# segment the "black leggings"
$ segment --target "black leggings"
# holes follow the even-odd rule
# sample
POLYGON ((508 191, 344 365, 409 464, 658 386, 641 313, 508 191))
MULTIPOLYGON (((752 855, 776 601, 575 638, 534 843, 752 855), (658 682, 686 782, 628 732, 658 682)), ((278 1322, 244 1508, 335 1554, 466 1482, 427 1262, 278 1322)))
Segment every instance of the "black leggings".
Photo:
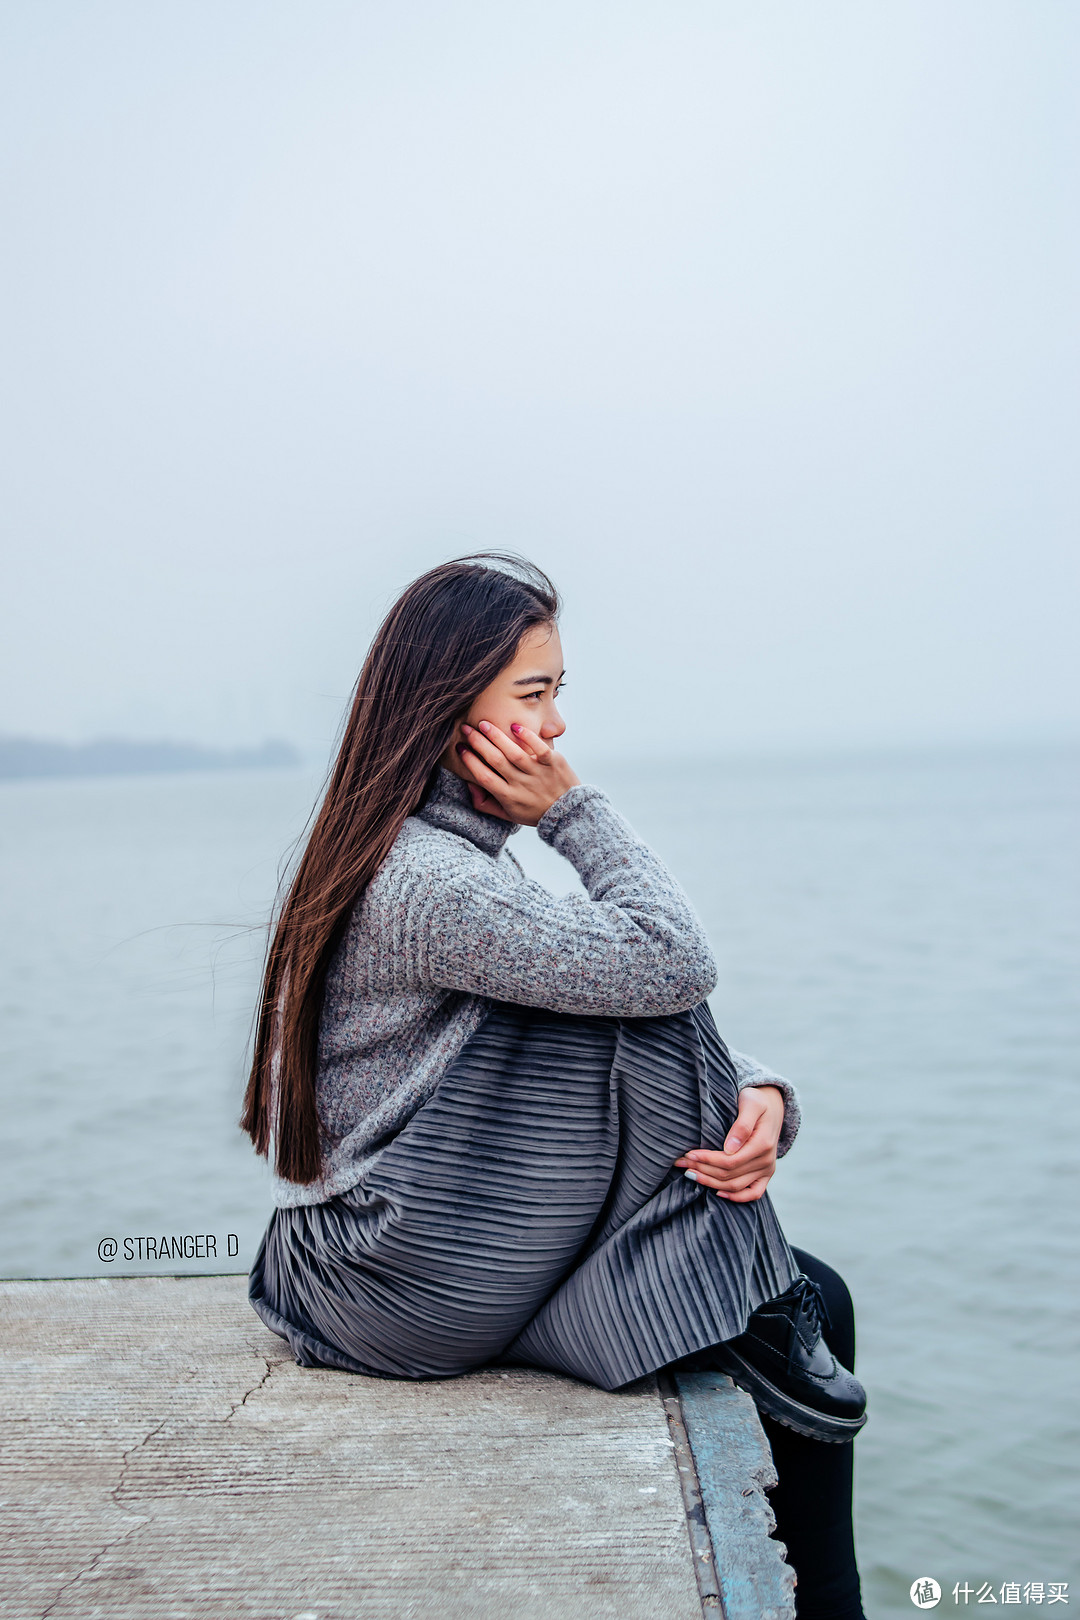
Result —
MULTIPOLYGON (((804 1437, 763 1415, 761 1420, 771 1447, 779 1481, 769 1496, 777 1521, 777 1536, 787 1546, 787 1558, 797 1574, 796 1613, 798 1620, 864 1620, 852 1524, 853 1444, 824 1443, 804 1437)), ((854 1371, 855 1343, 854 1314, 850 1293, 839 1273, 812 1255, 793 1246, 792 1253, 803 1272, 821 1287, 831 1325, 823 1327, 823 1337, 835 1357, 850 1371, 854 1371)))

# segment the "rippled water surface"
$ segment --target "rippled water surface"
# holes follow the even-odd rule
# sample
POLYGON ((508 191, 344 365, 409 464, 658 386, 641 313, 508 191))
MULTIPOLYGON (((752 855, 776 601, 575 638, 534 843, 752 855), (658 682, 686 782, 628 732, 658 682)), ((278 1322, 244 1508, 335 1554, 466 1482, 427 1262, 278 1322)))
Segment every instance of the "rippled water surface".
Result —
MULTIPOLYGON (((684 880, 706 921, 722 967, 713 1005, 723 1034, 795 1079, 803 1096, 805 1127, 772 1185, 789 1237, 839 1267, 857 1296, 861 1374, 871 1393, 872 1419, 857 1443, 858 1535, 870 1616, 914 1614, 907 1591, 916 1575, 934 1575, 947 1590, 939 1612, 953 1612, 952 1583, 1070 1580, 1078 1591, 1077 1252, 1078 1033, 1077 754, 1034 750, 597 769, 593 774, 684 880)), ((2 1060, 7 1169, 1 1194, 0 1275, 35 1276, 244 1269, 269 1210, 265 1174, 235 1128, 264 918, 282 855, 303 827, 315 786, 303 773, 271 772, 4 785, 0 790, 2 1060), (213 1236, 219 1258, 125 1262, 123 1238, 213 1236), (116 1262, 98 1261, 97 1245, 110 1237, 122 1245, 116 1262)), ((570 872, 527 832, 514 845, 540 880, 567 888, 570 872)))

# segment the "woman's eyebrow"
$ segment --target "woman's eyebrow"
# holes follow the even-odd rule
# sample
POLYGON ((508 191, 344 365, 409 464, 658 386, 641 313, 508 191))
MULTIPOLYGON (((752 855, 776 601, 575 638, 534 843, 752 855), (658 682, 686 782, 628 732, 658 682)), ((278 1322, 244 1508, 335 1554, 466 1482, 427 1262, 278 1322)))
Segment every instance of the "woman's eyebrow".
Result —
MULTIPOLYGON (((517 679, 512 684, 516 686, 525 686, 548 685, 553 684, 553 678, 547 675, 536 675, 536 676, 517 679)), ((560 673, 559 681, 565 674, 565 670, 560 673)))

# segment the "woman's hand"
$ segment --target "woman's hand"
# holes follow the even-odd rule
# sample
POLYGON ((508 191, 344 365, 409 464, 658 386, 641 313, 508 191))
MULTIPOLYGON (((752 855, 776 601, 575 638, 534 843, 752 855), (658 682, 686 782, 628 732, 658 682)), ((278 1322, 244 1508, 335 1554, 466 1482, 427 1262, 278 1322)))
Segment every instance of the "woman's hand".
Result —
POLYGON ((490 722, 480 721, 477 727, 461 725, 465 742, 457 745, 458 754, 472 778, 468 783, 476 810, 527 826, 535 826, 548 809, 571 787, 580 783, 567 760, 524 725, 513 725, 511 738, 490 722))
POLYGON ((732 1202, 754 1201, 762 1196, 776 1168, 777 1146, 784 1116, 784 1095, 776 1086, 745 1087, 740 1093, 737 1117, 726 1137, 722 1152, 694 1148, 675 1161, 676 1167, 693 1173, 693 1179, 732 1202))

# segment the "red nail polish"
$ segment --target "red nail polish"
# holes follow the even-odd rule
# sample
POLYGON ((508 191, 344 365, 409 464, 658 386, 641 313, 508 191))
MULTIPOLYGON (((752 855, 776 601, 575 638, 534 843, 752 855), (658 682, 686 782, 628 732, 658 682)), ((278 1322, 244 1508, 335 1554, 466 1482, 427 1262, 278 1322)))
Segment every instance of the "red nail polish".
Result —
POLYGON ((461 743, 456 745, 456 752, 460 755, 458 756, 463 756, 466 751, 465 745, 461 743))
POLYGON ((522 729, 521 725, 518 723, 512 723, 511 728, 512 732, 516 734, 520 733, 522 729))

